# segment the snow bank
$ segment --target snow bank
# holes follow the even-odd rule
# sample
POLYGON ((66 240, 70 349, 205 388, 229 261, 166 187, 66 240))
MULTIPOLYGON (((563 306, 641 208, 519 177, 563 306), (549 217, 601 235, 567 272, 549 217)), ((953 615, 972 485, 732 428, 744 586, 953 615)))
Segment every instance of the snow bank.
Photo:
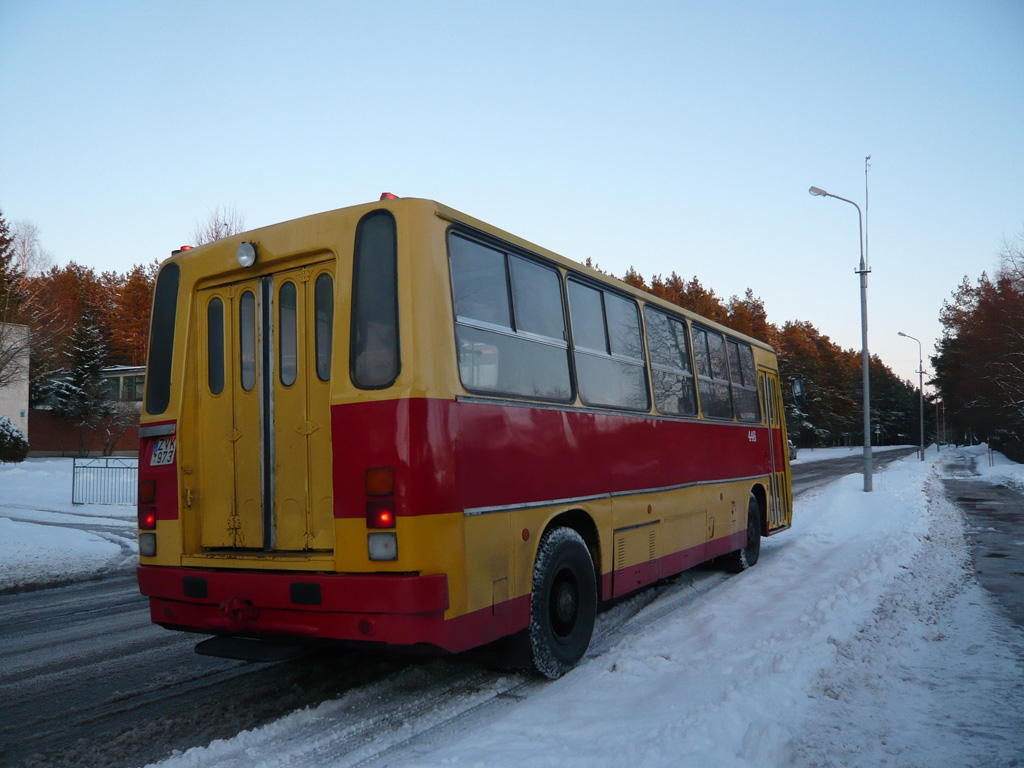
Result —
POLYGON ((0 591, 51 584, 92 577, 100 573, 130 567, 137 556, 135 507, 131 505, 104 506, 92 505, 75 506, 71 503, 73 459, 68 458, 29 459, 21 464, 0 464, 0 591))

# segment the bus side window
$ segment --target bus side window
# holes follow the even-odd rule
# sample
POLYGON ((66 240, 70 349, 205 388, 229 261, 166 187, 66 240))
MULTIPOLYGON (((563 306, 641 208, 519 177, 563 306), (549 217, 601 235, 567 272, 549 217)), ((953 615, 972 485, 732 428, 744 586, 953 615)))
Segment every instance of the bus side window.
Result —
POLYGON ((721 334, 694 326, 693 331, 694 354, 698 380, 698 388, 703 415, 710 418, 733 419, 730 383, 728 377, 727 357, 724 339, 721 334))
POLYGON ((685 323, 647 306, 645 312, 648 347, 650 356, 655 405, 660 413, 675 415, 694 415, 696 411, 696 398, 689 354, 685 323))
POLYGON ((572 324, 577 379, 581 400, 589 405, 645 411, 650 407, 638 312, 635 302, 612 293, 571 280, 569 284, 570 313, 572 324))
POLYGON ((757 391, 755 370, 752 350, 749 345, 729 339, 727 342, 729 357, 730 376, 732 381, 733 397, 737 418, 742 421, 760 422, 760 411, 757 391))
POLYGON ((448 240, 460 378, 466 390, 567 402, 573 399, 559 274, 553 268, 453 233, 448 240))

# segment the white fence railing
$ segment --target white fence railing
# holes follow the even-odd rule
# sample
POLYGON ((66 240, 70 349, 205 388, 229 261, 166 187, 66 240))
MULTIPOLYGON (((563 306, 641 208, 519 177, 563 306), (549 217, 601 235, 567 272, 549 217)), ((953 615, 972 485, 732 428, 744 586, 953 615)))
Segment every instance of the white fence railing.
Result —
POLYGON ((73 465, 72 503, 77 505, 84 504, 137 504, 138 468, 138 460, 134 458, 100 457, 98 458, 75 458, 73 465))

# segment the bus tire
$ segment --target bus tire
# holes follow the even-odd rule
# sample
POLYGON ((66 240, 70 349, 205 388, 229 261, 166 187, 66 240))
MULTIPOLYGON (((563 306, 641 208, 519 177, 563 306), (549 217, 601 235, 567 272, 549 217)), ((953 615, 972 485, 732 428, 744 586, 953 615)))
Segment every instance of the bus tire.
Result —
POLYGON ((530 622, 527 634, 532 668, 537 673, 552 680, 561 677, 578 663, 588 648, 595 622, 597 602, 595 569, 590 553, 582 537, 573 529, 558 526, 545 533, 539 545, 533 572, 530 622))
POLYGON ((739 573, 755 565, 759 557, 761 538, 760 506, 755 495, 751 494, 748 501, 747 524, 747 543, 743 548, 733 551, 724 557, 723 562, 726 570, 732 573, 739 573))

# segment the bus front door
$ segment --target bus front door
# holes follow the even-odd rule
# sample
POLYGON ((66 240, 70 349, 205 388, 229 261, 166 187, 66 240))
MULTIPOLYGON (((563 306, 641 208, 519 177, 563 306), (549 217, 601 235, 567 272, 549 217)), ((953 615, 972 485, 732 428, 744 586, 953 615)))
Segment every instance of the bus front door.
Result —
POLYGON ((761 372, 760 377, 761 390, 771 437, 769 441, 770 467, 771 473, 768 506, 768 531, 772 532, 788 527, 792 517, 792 503, 788 447, 785 428, 784 409, 778 376, 773 373, 761 372))

